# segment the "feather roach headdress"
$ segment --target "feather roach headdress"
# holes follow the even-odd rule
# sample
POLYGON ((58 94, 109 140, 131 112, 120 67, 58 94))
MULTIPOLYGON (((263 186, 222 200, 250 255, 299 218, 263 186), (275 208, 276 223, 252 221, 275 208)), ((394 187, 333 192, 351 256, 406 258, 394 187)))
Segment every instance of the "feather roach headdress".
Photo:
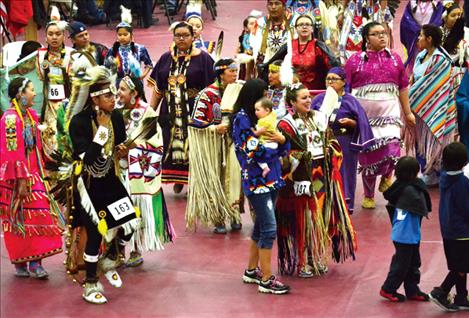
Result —
POLYGON ((102 66, 94 66, 86 70, 86 72, 81 70, 74 74, 72 85, 72 92, 66 114, 65 122, 67 128, 72 117, 82 111, 87 104, 90 92, 90 86, 97 84, 110 84, 114 87, 115 79, 115 74, 113 75, 110 70, 102 66))

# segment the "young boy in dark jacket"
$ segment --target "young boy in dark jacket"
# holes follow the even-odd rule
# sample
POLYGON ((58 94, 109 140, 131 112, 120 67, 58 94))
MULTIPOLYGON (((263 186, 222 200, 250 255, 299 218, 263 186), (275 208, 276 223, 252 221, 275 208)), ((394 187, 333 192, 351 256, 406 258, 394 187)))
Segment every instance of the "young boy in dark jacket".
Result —
POLYGON ((462 170, 467 163, 468 157, 465 146, 461 143, 457 142, 453 142, 444 148, 442 161, 443 165, 443 170, 440 176, 440 200, 439 213, 440 227, 443 239, 444 249, 449 272, 440 287, 435 287, 430 294, 430 300, 446 311, 469 310, 469 306, 467 286, 467 274, 469 271, 469 180, 464 174, 462 170), (456 286, 456 295, 453 303, 447 298, 453 286, 456 286))
POLYGON ((389 202, 387 207, 392 223, 392 231, 391 238, 395 247, 396 251, 392 258, 389 272, 385 281, 380 291, 381 296, 393 302, 401 302, 406 299, 420 301, 428 301, 428 295, 424 293, 419 289, 420 277, 420 270, 421 262, 419 249, 421 237, 421 221, 431 210, 431 201, 424 182, 417 177, 419 170, 419 163, 414 157, 401 157, 398 162, 395 169, 396 180, 388 190, 384 192, 384 196, 389 202), (397 292, 403 282, 406 296, 397 292))

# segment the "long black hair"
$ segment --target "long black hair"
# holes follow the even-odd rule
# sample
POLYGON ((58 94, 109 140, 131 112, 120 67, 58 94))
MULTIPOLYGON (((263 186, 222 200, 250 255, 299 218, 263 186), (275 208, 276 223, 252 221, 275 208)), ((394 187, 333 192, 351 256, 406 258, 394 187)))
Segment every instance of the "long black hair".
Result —
POLYGON ((450 31, 448 35, 443 44, 443 48, 449 53, 451 54, 455 54, 457 50, 457 48, 459 44, 464 37, 464 29, 465 23, 464 16, 461 16, 455 23, 453 27, 450 31))
POLYGON ((241 89, 238 97, 235 103, 231 120, 231 128, 235 115, 242 109, 244 109, 254 127, 258 120, 255 114, 255 103, 264 96, 265 92, 267 89, 267 84, 263 80, 259 79, 251 79, 246 81, 246 82, 241 89))
POLYGON ((421 29, 425 37, 431 37, 432 39, 432 45, 436 48, 437 48, 441 47, 442 43, 442 32, 440 28, 438 26, 430 24, 424 24, 421 29))
POLYGON ((368 34, 370 33, 370 29, 374 27, 379 25, 382 26, 382 24, 374 21, 373 21, 366 24, 365 25, 362 30, 362 40, 363 38, 362 45, 362 51, 365 52, 366 52, 367 40, 368 34))
POLYGON ((145 102, 147 102, 145 95, 144 86, 142 81, 140 78, 133 76, 129 76, 129 77, 134 85, 135 87, 135 91, 137 92, 137 96, 145 102))

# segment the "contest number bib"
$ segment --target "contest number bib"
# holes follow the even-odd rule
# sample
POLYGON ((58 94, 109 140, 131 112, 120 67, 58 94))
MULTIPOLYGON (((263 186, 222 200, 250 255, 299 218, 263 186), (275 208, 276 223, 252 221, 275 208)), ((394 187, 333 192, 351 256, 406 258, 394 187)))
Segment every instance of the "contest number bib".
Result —
POLYGON ((65 94, 64 85, 56 84, 51 84, 50 86, 49 84, 48 99, 51 100, 60 100, 65 99, 65 94))
POLYGON ((117 221, 130 215, 134 213, 135 213, 134 207, 133 207, 132 203, 128 197, 125 197, 107 206, 108 210, 112 214, 113 218, 117 221))
POLYGON ((294 190, 295 196, 301 196, 306 195, 311 196, 310 190, 311 184, 311 182, 310 181, 295 181, 294 184, 294 190))

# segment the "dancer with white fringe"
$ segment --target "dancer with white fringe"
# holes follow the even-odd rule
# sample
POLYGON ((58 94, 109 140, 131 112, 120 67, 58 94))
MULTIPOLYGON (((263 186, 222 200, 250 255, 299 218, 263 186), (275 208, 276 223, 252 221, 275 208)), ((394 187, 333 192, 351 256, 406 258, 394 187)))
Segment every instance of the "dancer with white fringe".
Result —
POLYGON ((175 237, 174 230, 170 222, 162 187, 161 186, 161 179, 163 152, 163 145, 161 128, 157 122, 157 114, 146 102, 143 84, 138 78, 125 76, 119 84, 118 97, 118 103, 123 107, 122 111, 126 127, 128 142, 130 146, 128 161, 123 161, 125 168, 123 172, 133 202, 140 209, 142 222, 135 232, 130 241, 130 256, 126 265, 130 267, 136 267, 143 263, 142 252, 160 250, 164 249, 163 244, 172 241, 175 237))
MULTIPOLYGON (((187 227, 193 229, 198 221, 207 226, 216 226, 213 233, 226 234, 225 220, 230 220, 232 230, 241 230, 239 210, 239 203, 241 188, 240 168, 236 158, 232 141, 227 132, 232 107, 223 108, 222 97, 228 85, 234 85, 235 91, 239 91, 241 84, 233 84, 237 79, 238 65, 231 59, 221 59, 215 63, 214 68, 217 79, 213 84, 202 90, 196 99, 193 111, 189 121, 189 143, 191 147, 189 154, 189 188, 188 203, 186 209, 186 221, 187 227)), ((229 87, 231 92, 233 87, 229 87)))

